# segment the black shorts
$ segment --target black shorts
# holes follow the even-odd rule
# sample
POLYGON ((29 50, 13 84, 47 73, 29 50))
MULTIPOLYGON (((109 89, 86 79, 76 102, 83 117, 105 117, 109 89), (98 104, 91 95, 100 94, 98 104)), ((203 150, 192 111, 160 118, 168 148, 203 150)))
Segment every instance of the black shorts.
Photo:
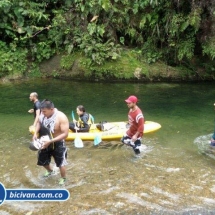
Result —
POLYGON ((138 138, 133 144, 129 141, 132 139, 128 136, 126 135, 121 138, 121 142, 132 147, 134 149, 139 148, 140 145, 141 147, 141 138, 138 138))
POLYGON ((38 160, 37 165, 41 166, 45 166, 50 164, 51 160, 51 156, 53 156, 54 159, 57 167, 65 166, 67 163, 66 159, 67 157, 67 149, 65 145, 64 141, 60 141, 52 143, 45 149, 43 149, 38 152, 38 160))

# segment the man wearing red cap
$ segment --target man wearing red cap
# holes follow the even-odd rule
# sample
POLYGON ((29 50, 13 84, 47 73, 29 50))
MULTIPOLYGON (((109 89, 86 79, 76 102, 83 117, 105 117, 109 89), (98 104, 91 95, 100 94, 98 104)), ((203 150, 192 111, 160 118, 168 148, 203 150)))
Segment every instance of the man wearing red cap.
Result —
POLYGON ((127 134, 122 137, 122 141, 123 143, 131 146, 136 154, 140 154, 140 152, 139 148, 141 144, 141 139, 143 135, 144 127, 144 117, 141 110, 136 104, 138 100, 136 96, 132 95, 125 100, 129 109, 128 116, 128 121, 130 126, 126 133, 127 134))

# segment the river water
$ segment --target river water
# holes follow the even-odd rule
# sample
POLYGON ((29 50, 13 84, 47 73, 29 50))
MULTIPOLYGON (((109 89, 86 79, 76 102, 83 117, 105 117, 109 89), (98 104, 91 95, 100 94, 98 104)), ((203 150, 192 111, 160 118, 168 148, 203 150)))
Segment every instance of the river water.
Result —
POLYGON ((175 83, 85 83, 63 80, 40 80, 36 79, 0 84, 0 91, 1 98, 0 107, 0 156, 1 160, 0 181, 7 189, 14 189, 19 188, 28 189, 59 188, 57 182, 60 177, 59 173, 47 179, 42 178, 45 169, 36 165, 37 153, 29 150, 28 145, 32 138, 27 129, 33 122, 33 115, 27 112, 32 106, 29 97, 30 92, 37 91, 41 100, 45 98, 51 99, 57 108, 64 112, 71 121, 71 111, 75 109, 77 105, 83 104, 94 117, 96 122, 103 121, 122 121, 127 120, 127 107, 124 101, 129 95, 134 94, 139 98, 139 105, 143 111, 146 120, 154 121, 160 123, 162 127, 159 131, 144 136, 140 156, 136 157, 131 149, 117 141, 102 142, 97 148, 89 141, 85 142, 84 148, 75 148, 73 141, 67 142, 68 150, 67 183, 64 187, 70 191, 70 199, 63 202, 15 202, 5 201, 0 207, 0 215, 69 214, 88 215, 100 214, 104 215, 117 214, 215 214, 215 160, 212 156, 199 150, 200 146, 207 144, 214 129, 214 118, 215 114, 213 104, 215 100, 215 90, 214 83, 189 83, 185 84, 175 83))

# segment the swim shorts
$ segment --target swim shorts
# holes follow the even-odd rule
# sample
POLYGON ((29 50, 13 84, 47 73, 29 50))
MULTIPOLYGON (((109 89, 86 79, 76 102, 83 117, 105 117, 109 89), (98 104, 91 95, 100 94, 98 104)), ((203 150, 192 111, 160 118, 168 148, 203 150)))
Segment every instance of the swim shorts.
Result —
POLYGON ((64 141, 59 141, 57 142, 52 143, 45 149, 41 149, 43 150, 38 151, 38 160, 37 165, 42 166, 44 166, 49 165, 51 161, 51 157, 53 157, 55 161, 57 167, 59 167, 67 165, 67 160, 66 162, 67 154, 67 149, 64 141))
POLYGON ((141 145, 141 138, 138 138, 135 142, 131 142, 131 138, 128 136, 126 135, 121 138, 121 142, 132 147, 135 153, 135 154, 139 154, 140 152, 139 148, 141 145))

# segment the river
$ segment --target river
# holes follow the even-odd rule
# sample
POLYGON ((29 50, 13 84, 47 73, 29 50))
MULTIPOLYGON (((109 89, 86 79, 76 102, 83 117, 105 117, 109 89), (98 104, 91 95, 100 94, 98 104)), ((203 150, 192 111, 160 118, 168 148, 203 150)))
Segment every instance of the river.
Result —
POLYGON ((67 142, 68 150, 67 182, 65 187, 70 193, 70 198, 63 202, 26 202, 5 201, 0 207, 0 215, 66 214, 86 215, 97 214, 107 215, 112 214, 190 214, 215 214, 215 159, 200 152, 198 142, 202 137, 207 144, 214 129, 214 116, 215 88, 213 83, 100 83, 84 83, 65 80, 33 79, 35 80, 16 81, 9 83, 0 84, 1 101, 0 106, 0 154, 1 158, 0 181, 7 189, 34 189, 59 188, 57 182, 60 176, 58 170, 57 174, 47 179, 42 178, 45 169, 36 165, 37 153, 28 149, 31 138, 27 128, 33 123, 33 115, 28 113, 28 109, 32 108, 32 104, 29 100, 29 94, 34 91, 38 92, 40 101, 45 98, 52 100, 57 108, 62 111, 71 119, 71 111, 75 109, 77 105, 82 104, 94 117, 96 122, 105 121, 127 121, 127 106, 124 101, 129 95, 134 94, 139 98, 139 106, 143 111, 146 120, 159 122, 163 128, 153 133, 144 135, 140 157, 136 157, 131 149, 117 141, 102 142, 99 146, 95 147, 92 142, 86 140, 84 148, 75 148, 73 141, 67 142))

